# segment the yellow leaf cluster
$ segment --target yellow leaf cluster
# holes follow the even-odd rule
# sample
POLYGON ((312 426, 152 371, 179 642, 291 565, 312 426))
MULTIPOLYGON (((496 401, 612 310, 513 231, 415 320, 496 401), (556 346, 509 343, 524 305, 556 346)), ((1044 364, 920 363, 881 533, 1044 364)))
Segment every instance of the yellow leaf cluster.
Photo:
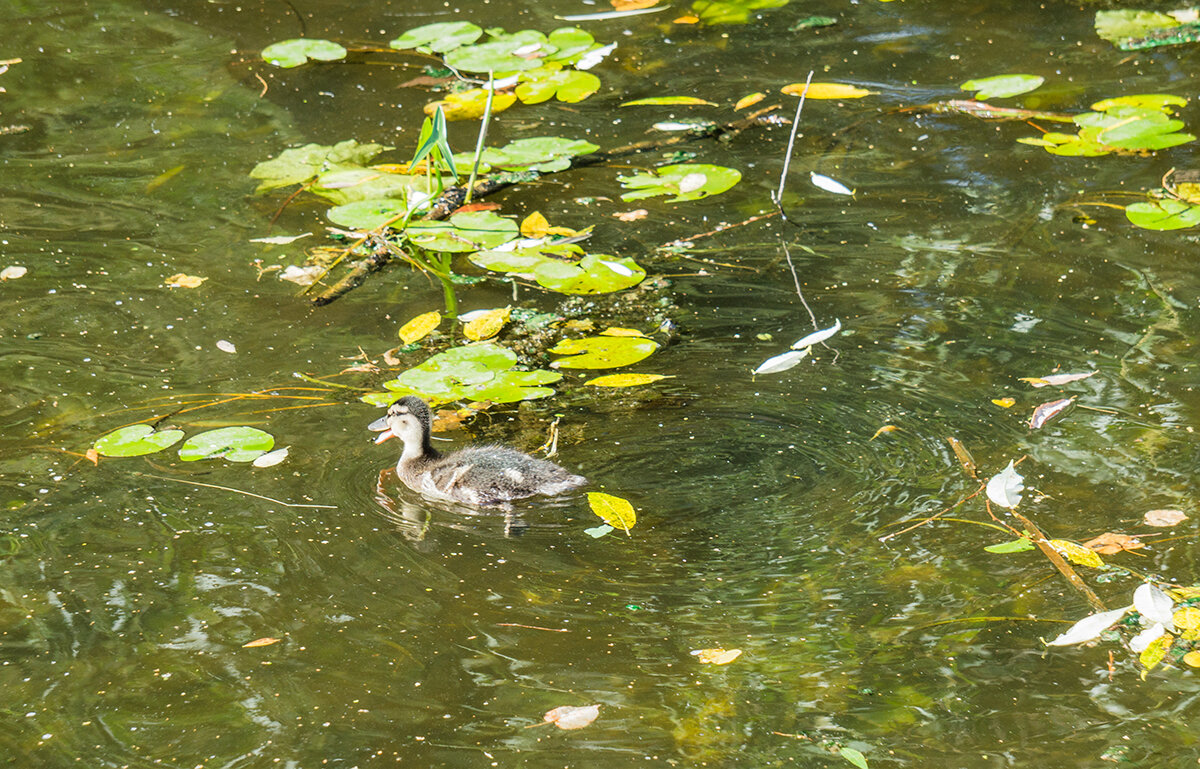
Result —
POLYGON ((440 312, 432 311, 418 315, 403 325, 398 332, 399 338, 406 344, 411 344, 424 338, 439 326, 442 318, 440 312))
POLYGON ((1096 568, 1103 568, 1104 562, 1097 553, 1076 543, 1065 540, 1050 540, 1049 544, 1075 564, 1096 568))
POLYGON ((498 334, 510 319, 511 307, 491 309, 475 317, 465 325, 463 331, 465 336, 472 341, 482 341, 498 334))

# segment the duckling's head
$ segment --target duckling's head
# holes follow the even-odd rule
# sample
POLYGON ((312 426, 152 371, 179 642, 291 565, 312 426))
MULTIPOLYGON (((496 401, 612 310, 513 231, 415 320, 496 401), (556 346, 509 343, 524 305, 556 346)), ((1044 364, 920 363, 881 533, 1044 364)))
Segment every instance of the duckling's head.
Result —
POLYGON ((371 423, 369 429, 381 432, 374 443, 379 444, 394 436, 399 437, 405 446, 405 455, 412 453, 431 453, 430 438, 432 422, 432 414, 426 403, 417 396, 405 396, 390 406, 385 416, 371 423))

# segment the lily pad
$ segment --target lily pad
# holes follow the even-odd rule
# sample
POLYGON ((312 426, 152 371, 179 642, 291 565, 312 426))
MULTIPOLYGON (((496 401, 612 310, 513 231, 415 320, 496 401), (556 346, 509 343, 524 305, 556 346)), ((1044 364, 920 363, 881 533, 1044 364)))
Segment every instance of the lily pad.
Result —
POLYGON ((698 0, 691 5, 692 10, 702 23, 713 25, 722 24, 746 24, 753 13, 758 10, 781 7, 788 4, 789 0, 698 0))
POLYGON ((259 429, 247 426, 232 426, 204 432, 189 439, 179 448, 180 460, 189 461, 216 458, 222 458, 232 462, 251 462, 274 447, 274 438, 268 433, 259 429))
POLYGON ((419 365, 404 372, 395 379, 385 383, 386 392, 364 395, 362 401, 384 407, 403 395, 416 395, 438 402, 463 399, 509 402, 546 397, 554 392, 552 388, 542 386, 562 379, 560 373, 546 370, 519 371, 512 369, 517 360, 515 353, 496 344, 478 344, 456 347, 433 356, 419 365))
POLYGON ((110 457, 128 457, 145 455, 158 452, 172 446, 182 438, 184 434, 181 430, 173 429, 156 432, 149 425, 139 424, 120 428, 101 437, 93 445, 99 455, 110 457))
POLYGON ((569 103, 579 102, 594 94, 601 86, 601 80, 591 73, 570 69, 547 66, 520 73, 520 81, 515 90, 516 95, 523 103, 532 104, 544 102, 552 98, 569 103))
POLYGON ((544 56, 555 52, 544 34, 533 30, 522 30, 515 33, 496 36, 484 43, 460 47, 447 52, 445 56, 446 64, 457 70, 482 73, 491 72, 498 74, 517 72, 541 66, 541 59, 537 54, 544 56), (519 50, 523 51, 521 55, 515 54, 519 50))
POLYGON ((332 41, 321 39, 296 38, 278 42, 268 46, 261 51, 263 60, 273 65, 284 68, 296 67, 304 64, 310 59, 320 61, 333 61, 343 59, 347 54, 347 49, 332 41))
POLYGON ((308 144, 301 147, 284 150, 278 157, 259 163, 250 173, 250 177, 262 180, 256 192, 263 192, 278 188, 306 182, 334 166, 354 165, 364 166, 381 152, 392 148, 372 143, 360 144, 352 139, 334 145, 308 144))
POLYGON ((742 176, 736 169, 708 164, 681 164, 661 167, 650 172, 618 177, 623 187, 633 190, 621 196, 623 200, 636 200, 659 195, 674 195, 666 202, 679 202, 699 199, 724 192, 739 182, 742 176))
POLYGON ((1130 222, 1139 227, 1151 230, 1172 230, 1189 228, 1200 225, 1200 206, 1169 198, 1131 204, 1125 208, 1125 213, 1130 222))
POLYGON ((1128 41, 1144 37, 1157 30, 1179 26, 1180 22, 1171 16, 1153 11, 1125 9, 1127 10, 1102 10, 1096 12, 1094 24, 1097 36, 1123 49, 1128 41))
POLYGON ((402 198, 377 198, 353 202, 332 208, 326 212, 326 218, 331 222, 343 227, 364 230, 372 230, 393 219, 398 224, 407 210, 407 202, 402 198))
POLYGON ((421 26, 407 31, 388 43, 391 48, 399 50, 418 48, 425 48, 433 52, 442 53, 476 41, 483 33, 482 28, 465 20, 455 22, 439 22, 421 26))
POLYGON ((637 285, 645 278, 645 270, 631 259, 601 254, 591 254, 584 257, 578 264, 574 264, 548 259, 541 262, 534 270, 534 277, 538 284, 555 291, 566 294, 594 294, 615 292, 637 285))
POLYGON ((657 350, 658 344, 653 340, 645 337, 621 336, 602 335, 577 339, 562 340, 548 351, 552 353, 571 356, 554 361, 551 368, 590 369, 614 368, 632 364, 644 359, 657 350))
POLYGON ((546 57, 546 61, 557 62, 561 64, 569 64, 577 61, 590 51, 595 50, 601 47, 591 34, 577 27, 563 27, 553 30, 548 37, 548 43, 556 50, 546 57))
POLYGON ((961 90, 976 91, 974 98, 980 100, 1011 97, 1035 90, 1044 83, 1045 77, 1026 74, 1009 74, 970 80, 959 85, 961 90))
POLYGON ((508 171, 533 170, 543 172, 559 171, 570 167, 570 158, 598 151, 599 146, 585 140, 577 140, 560 137, 533 137, 514 141, 500 148, 486 148, 481 156, 483 161, 496 168, 508 171))
POLYGON ((518 224, 512 220, 504 218, 491 211, 473 211, 453 215, 444 221, 420 221, 409 224, 404 233, 411 244, 430 251, 447 252, 470 252, 494 248, 518 237, 518 224))

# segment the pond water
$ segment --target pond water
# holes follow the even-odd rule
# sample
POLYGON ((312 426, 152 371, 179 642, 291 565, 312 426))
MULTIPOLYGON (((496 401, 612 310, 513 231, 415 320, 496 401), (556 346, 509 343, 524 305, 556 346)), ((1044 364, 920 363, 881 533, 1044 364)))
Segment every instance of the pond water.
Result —
MULTIPOLYGON (((1197 95, 1195 46, 1126 54, 1094 36, 1091 10, 1061 3, 798 3, 758 12, 747 25, 672 25, 685 8, 586 26, 621 47, 596 69, 604 88, 584 103, 517 106, 496 118, 490 143, 543 134, 586 137, 606 148, 644 139, 651 122, 693 116, 731 121, 735 100, 806 78, 856 83, 878 93, 859 101, 807 103, 785 198, 792 226, 771 218, 698 240, 686 259, 655 251, 658 246, 770 211, 789 128, 755 128, 727 144, 694 144, 700 160, 741 169, 742 184, 704 202, 623 204, 612 167, 587 168, 498 196, 509 216, 539 208, 566 226, 597 225, 590 248, 636 258, 658 277, 678 338, 635 369, 674 377, 637 390, 594 391, 571 373, 551 399, 498 408, 446 437, 536 448, 560 414, 559 461, 640 510, 632 535, 587 536, 596 519, 582 496, 521 506, 515 532, 501 513, 464 514, 410 497, 399 521, 376 502, 376 478, 396 457, 365 430, 378 413, 347 391, 292 376, 328 377, 395 346, 399 324, 442 303, 437 283, 397 265, 320 310, 263 267, 300 261, 306 241, 282 248, 249 242, 271 233, 323 232, 323 203, 299 197, 270 228, 284 195, 254 197, 249 169, 291 145, 352 139, 395 145, 401 163, 414 145, 427 92, 397 85, 420 73, 420 61, 401 54, 354 55, 345 63, 279 71, 255 58, 264 45, 301 34, 378 47, 411 26, 453 18, 549 31, 560 15, 609 9, 580 2, 245 3, 101 1, 3 4, 1 58, 23 59, 0 78, 0 126, 26 126, 0 137, 0 266, 27 266, 26 276, 1 283, 0 464, 5 514, 0 561, 0 756, 21 767, 496 766, 844 766, 838 744, 863 752, 872 767, 1091 766, 1121 756, 1142 767, 1196 764, 1197 678, 1181 664, 1148 673, 1118 644, 1046 649, 1047 640, 1092 609, 1039 552, 993 555, 982 549, 1012 537, 991 527, 979 496, 937 522, 880 540, 975 493, 945 439, 962 439, 986 477, 1025 455, 1026 513, 1051 535, 1081 542, 1105 531, 1143 532, 1151 547, 1106 558, 1169 581, 1195 582, 1197 235, 1137 230, 1113 207, 1064 207, 1074 200, 1125 204, 1172 168, 1196 167, 1195 144, 1147 157, 1060 158, 1017 142, 1032 126, 890 110, 964 95, 956 87, 972 77, 1022 71, 1046 76, 1046 87, 1012 104, 1078 113, 1100 98, 1147 91, 1197 95), (243 423, 269 430, 291 455, 274 468, 155 455, 90 463, 82 456, 100 434, 157 414, 188 432, 243 423), (749 371, 813 328, 786 265, 785 243, 819 326, 840 319, 846 330, 796 369, 754 379, 749 371), (600 717, 584 730, 531 729, 551 707, 599 703, 600 717), (1031 407, 1067 394, 1085 405, 1038 432, 1024 426, 1031 407), (621 101, 663 94, 701 96, 722 107, 620 109, 621 101), (1193 517, 1163 535, 1139 523, 1150 508, 1180 508, 1193 517), (1017 377, 1098 370, 1082 383, 1033 391, 1017 377), (700 665, 692 650, 741 648, 731 665, 700 665), (811 186, 813 170, 857 189, 850 199, 811 186), (788 29, 816 12, 839 19, 821 31, 788 29), (197 290, 163 286, 176 272, 208 278, 197 290), (650 215, 627 225, 610 216, 640 206, 650 215)), ((1079 568, 1111 608, 1126 604, 1138 580, 1079 568)), ((464 310, 504 305, 511 289, 497 282, 459 291, 464 310)), ((349 387, 379 387, 387 371, 330 378, 349 387)), ((456 149, 472 145, 476 122, 451 124, 456 149)), ((524 290, 520 302, 551 310, 559 298, 524 290)))

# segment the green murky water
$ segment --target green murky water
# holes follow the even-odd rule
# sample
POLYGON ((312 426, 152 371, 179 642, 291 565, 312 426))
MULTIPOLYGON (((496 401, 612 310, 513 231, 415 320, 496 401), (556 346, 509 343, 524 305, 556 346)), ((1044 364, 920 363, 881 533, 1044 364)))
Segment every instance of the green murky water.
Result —
MULTIPOLYGON (((439 3, 65 3, 60 5, 0 3, 0 57, 25 60, 0 78, 0 123, 30 130, 0 137, 0 266, 26 265, 27 276, 0 285, 0 467, 5 515, 0 531, 0 755, 12 766, 848 766, 798 733, 862 749, 872 766, 1095 766, 1114 747, 1142 767, 1195 764, 1196 683, 1191 672, 1153 671, 1145 682, 1119 646, 1045 651, 1041 643, 1066 625, 1031 621, 963 622, 976 617, 1080 618, 1088 606, 1036 553, 994 557, 981 551, 1004 534, 964 523, 934 524, 881 543, 896 522, 934 513, 973 491, 943 439, 959 436, 988 474, 1024 454, 1027 483, 1050 496, 1028 510, 1051 534, 1081 540, 1107 530, 1132 531, 1147 508, 1195 509, 1196 235, 1134 230, 1117 211, 1094 207, 1088 227, 1058 206, 1078 193, 1152 188, 1169 167, 1195 165, 1191 145, 1153 158, 1062 159, 1014 143, 1033 129, 950 117, 876 114, 876 107, 952 98, 968 77, 1027 70, 1052 81, 1028 106, 1074 110, 1121 92, 1196 93, 1192 48, 1128 56, 1093 37, 1090 11, 1059 4, 882 3, 781 8, 746 26, 699 28, 668 25, 681 10, 587 27, 622 47, 597 70, 606 88, 582 105, 512 108, 493 127, 493 142, 552 131, 610 146, 632 141, 672 111, 618 110, 620 101, 667 92, 725 103, 817 74, 881 91, 869 104, 809 102, 787 203, 802 232, 768 221, 700 241, 707 263, 653 256, 654 246, 768 210, 787 138, 785 128, 749 132, 731 145, 700 147, 705 161, 741 168, 745 181, 717 199, 675 207, 648 200, 649 219, 624 225, 573 198, 620 195, 613 169, 595 168, 507 197, 510 212, 532 204, 575 226, 596 222, 599 249, 634 256, 668 280, 681 337, 640 369, 675 376, 640 392, 596 393, 565 386, 560 396, 475 423, 472 438, 536 447, 554 413, 563 414, 559 460, 640 508, 633 537, 584 535, 596 521, 581 498, 524 507, 520 536, 504 537, 505 519, 418 505, 410 520, 391 521, 374 499, 377 473, 395 459, 364 430, 373 408, 304 391, 292 372, 325 376, 394 345, 398 324, 442 301, 426 279, 397 267, 331 307, 312 311, 288 284, 257 272, 296 252, 256 245, 280 200, 251 198, 250 167, 289 144, 354 138, 411 148, 425 94, 395 85, 419 72, 370 60, 284 72, 255 63, 262 45, 302 33, 377 44, 414 25, 455 17, 439 3), (274 469, 153 457, 88 463, 79 454, 113 427, 180 407, 180 395, 254 392, 319 396, 319 401, 268 399, 176 413, 170 421, 189 430, 237 422, 269 429, 292 456, 274 469), (813 364, 754 380, 748 371, 809 330, 778 243, 790 242, 805 295, 823 324, 840 317, 848 330, 813 364), (1091 406, 1032 434, 1021 420, 1042 397, 1014 380, 1058 368, 1101 372, 1068 390, 1091 406), (553 706, 601 703, 601 718, 584 730, 525 729, 553 706), (699 666, 689 651, 719 645, 745 652, 728 667, 699 666), (837 198, 807 184, 812 169, 857 187, 856 199, 837 198), (817 33, 785 31, 812 12, 839 15, 839 25, 817 33), (165 289, 163 278, 181 272, 209 278, 199 290, 165 289), (212 487, 238 488, 308 507, 290 507, 212 487), (1011 414, 989 402, 1006 394, 1020 401, 1011 414), (241 648, 262 636, 283 639, 267 648, 241 648), (885 423, 901 430, 868 440, 885 423)), ((1116 561, 1187 584, 1199 578, 1190 520, 1170 540, 1116 561)), ((556 15, 605 9, 565 0, 535 7, 468 3, 460 17, 549 30, 556 15)), ((276 230, 320 232, 322 205, 297 201, 276 230)), ((466 309, 504 304, 508 289, 480 287, 461 294, 466 309)), ((1115 607, 1128 599, 1130 579, 1097 587, 1115 607)), ((455 145, 469 146, 474 125, 453 126, 455 145)), ((987 518, 974 502, 958 517, 987 518)))

